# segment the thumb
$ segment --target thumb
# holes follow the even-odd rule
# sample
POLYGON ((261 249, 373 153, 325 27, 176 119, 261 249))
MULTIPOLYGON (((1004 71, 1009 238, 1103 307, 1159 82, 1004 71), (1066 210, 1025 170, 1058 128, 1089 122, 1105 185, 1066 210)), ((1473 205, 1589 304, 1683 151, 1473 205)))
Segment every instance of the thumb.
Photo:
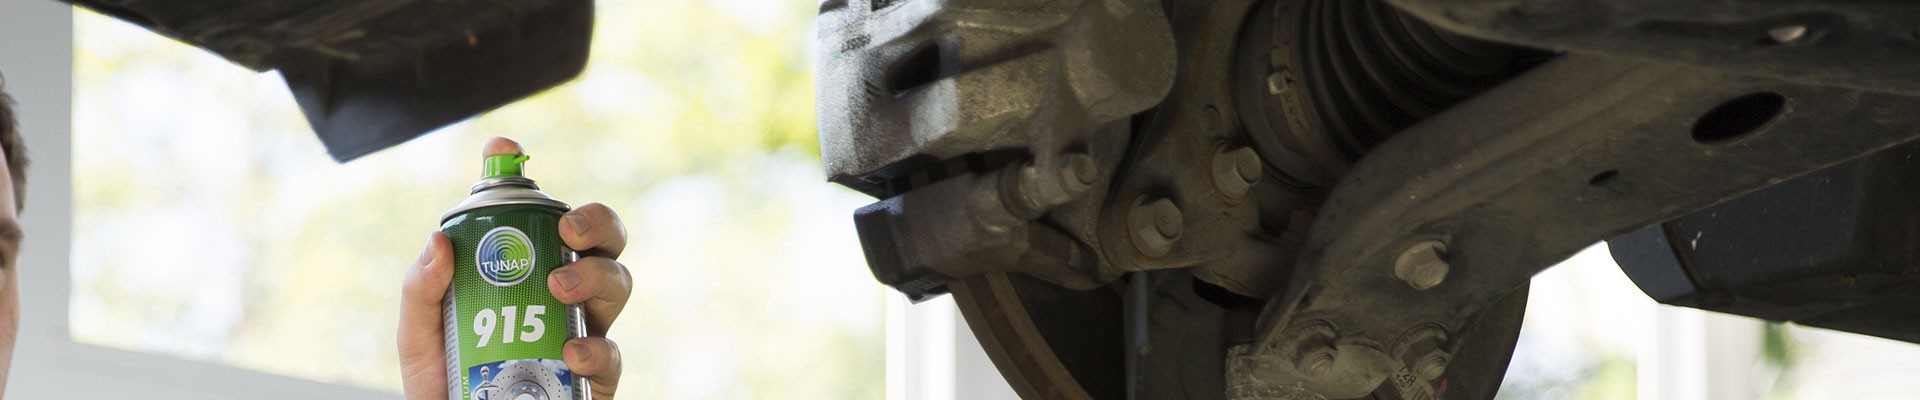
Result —
POLYGON ((452 277, 452 253, 450 241, 445 234, 435 231, 430 236, 426 247, 415 262, 407 271, 403 281, 400 317, 397 340, 404 391, 408 400, 448 399, 447 375, 445 357, 442 304, 452 277))

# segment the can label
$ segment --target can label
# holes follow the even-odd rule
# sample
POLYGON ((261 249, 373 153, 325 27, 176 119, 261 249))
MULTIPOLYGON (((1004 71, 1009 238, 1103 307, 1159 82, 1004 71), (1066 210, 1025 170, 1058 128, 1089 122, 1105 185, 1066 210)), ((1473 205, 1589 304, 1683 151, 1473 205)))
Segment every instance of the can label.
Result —
POLYGON ((581 335, 579 310, 556 301, 547 285, 547 274, 572 258, 556 231, 562 210, 538 205, 500 205, 479 208, 448 218, 441 228, 451 239, 455 256, 453 279, 444 308, 448 354, 449 394, 453 400, 571 400, 583 398, 575 393, 579 382, 562 360, 562 349, 567 339, 581 335))

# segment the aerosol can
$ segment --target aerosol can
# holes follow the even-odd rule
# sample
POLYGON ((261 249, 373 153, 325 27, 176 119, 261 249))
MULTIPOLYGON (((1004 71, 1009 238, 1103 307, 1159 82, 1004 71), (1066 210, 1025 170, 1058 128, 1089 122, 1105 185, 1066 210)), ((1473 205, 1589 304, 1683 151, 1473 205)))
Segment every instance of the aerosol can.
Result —
POLYGON ((443 306, 450 400, 591 400, 587 379, 575 376, 562 359, 562 348, 568 339, 582 337, 586 327, 581 307, 562 304, 549 292, 548 273, 576 258, 559 237, 558 222, 569 206, 539 191, 534 181, 521 175, 526 155, 498 155, 485 158, 483 178, 472 187, 470 196, 443 215, 441 229, 451 240, 455 262, 452 281, 443 306))

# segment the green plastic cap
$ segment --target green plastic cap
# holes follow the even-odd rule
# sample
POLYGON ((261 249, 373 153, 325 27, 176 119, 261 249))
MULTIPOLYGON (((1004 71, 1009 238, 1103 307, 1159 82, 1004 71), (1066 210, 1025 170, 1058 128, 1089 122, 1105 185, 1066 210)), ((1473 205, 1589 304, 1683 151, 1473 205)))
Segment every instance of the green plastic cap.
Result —
POLYGON ((522 164, 530 158, 528 155, 496 155, 487 157, 484 161, 484 174, 483 179, 490 179, 508 177, 522 177, 522 164))

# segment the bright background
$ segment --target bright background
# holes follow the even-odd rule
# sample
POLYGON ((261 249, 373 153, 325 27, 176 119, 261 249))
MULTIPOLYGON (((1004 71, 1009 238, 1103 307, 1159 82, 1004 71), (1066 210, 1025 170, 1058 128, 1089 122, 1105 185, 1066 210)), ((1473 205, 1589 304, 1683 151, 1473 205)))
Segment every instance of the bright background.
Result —
MULTIPOLYGON (((399 388, 393 340, 399 278, 441 213, 461 198, 478 173, 478 146, 490 135, 513 136, 533 154, 529 173, 562 200, 605 202, 623 214, 633 239, 623 261, 632 268, 638 288, 612 335, 628 359, 621 397, 657 399, 979 399, 1007 397, 983 383, 995 379, 945 300, 908 307, 868 277, 851 225, 850 210, 871 200, 823 182, 814 139, 810 46, 813 2, 749 0, 601 1, 592 61, 579 81, 344 166, 327 159, 275 74, 250 74, 212 55, 91 12, 75 12, 71 335, 79 342, 385 391, 399 388)), ((1909 398, 1920 390, 1920 346, 1658 306, 1639 293, 1598 246, 1536 279, 1525 330, 1502 399, 1754 399, 1909 398)))
POLYGON ((89 11, 75 11, 74 210, 71 328, 77 342, 221 363, 300 378, 394 391, 399 388, 394 339, 400 278, 446 210, 462 199, 479 175, 481 142, 495 134, 520 140, 532 157, 527 169, 546 191, 574 204, 597 200, 621 213, 632 239, 622 261, 634 272, 635 294, 611 333, 627 359, 620 397, 656 399, 873 399, 884 395, 884 293, 868 274, 851 225, 851 211, 871 199, 825 182, 815 143, 810 55, 812 2, 647 0, 600 3, 591 63, 579 81, 343 166, 328 159, 276 74, 252 74, 210 54, 89 11))

